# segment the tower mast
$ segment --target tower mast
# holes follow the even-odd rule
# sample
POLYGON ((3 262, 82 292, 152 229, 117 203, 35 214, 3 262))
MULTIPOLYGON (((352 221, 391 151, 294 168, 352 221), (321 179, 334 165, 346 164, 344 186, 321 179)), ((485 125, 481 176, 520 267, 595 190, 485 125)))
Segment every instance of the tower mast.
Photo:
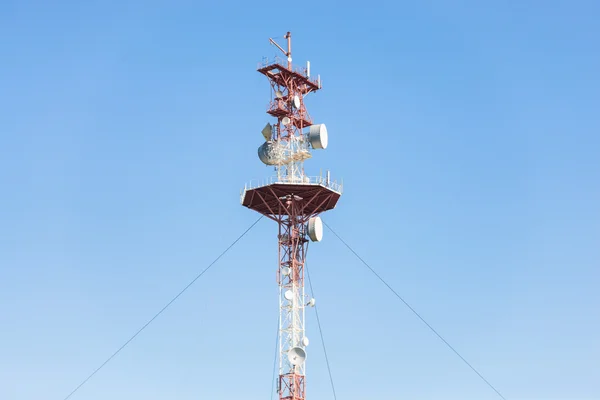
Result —
POLYGON ((309 344, 305 327, 305 306, 314 306, 314 299, 306 298, 304 283, 306 255, 309 241, 321 241, 323 229, 319 214, 334 208, 342 193, 342 187, 328 178, 306 176, 304 169, 304 161, 311 157, 310 149, 325 149, 329 141, 325 124, 314 125, 304 105, 304 96, 320 89, 320 79, 310 79, 309 63, 305 69, 296 68, 292 65, 291 50, 291 32, 286 32, 287 51, 273 40, 269 39, 288 59, 284 61, 277 57, 271 62, 266 61, 259 65, 258 71, 269 79, 273 95, 266 112, 277 120, 273 124, 268 123, 262 131, 265 141, 258 149, 258 155, 263 163, 274 166, 276 174, 266 185, 245 187, 241 197, 241 204, 262 214, 278 223, 278 266, 276 276, 279 289, 279 376, 277 388, 280 400, 305 400, 306 348, 309 344))

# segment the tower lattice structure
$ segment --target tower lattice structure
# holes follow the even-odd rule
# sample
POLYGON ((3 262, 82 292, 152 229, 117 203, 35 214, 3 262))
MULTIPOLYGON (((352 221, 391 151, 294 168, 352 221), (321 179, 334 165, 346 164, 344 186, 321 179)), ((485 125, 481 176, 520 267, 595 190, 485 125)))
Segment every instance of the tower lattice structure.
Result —
POLYGON ((322 234, 322 227, 318 214, 334 208, 341 195, 342 187, 329 179, 329 173, 324 177, 310 177, 305 174, 303 161, 311 157, 310 149, 324 149, 327 145, 327 133, 323 125, 314 125, 305 107, 304 96, 321 88, 320 78, 310 79, 309 65, 304 69, 293 67, 291 56, 291 35, 288 31, 285 37, 287 41, 287 52, 270 38, 271 43, 275 45, 287 56, 287 60, 276 59, 261 63, 257 71, 269 78, 272 91, 272 98, 266 112, 277 120, 274 124, 268 124, 263 133, 266 141, 259 149, 259 156, 265 164, 273 165, 276 173, 266 184, 245 187, 241 197, 241 204, 258 212, 278 223, 278 266, 276 276, 279 289, 279 376, 277 388, 280 400, 304 400, 306 385, 306 348, 309 343, 306 335, 305 308, 309 305, 314 305, 314 301, 305 296, 305 277, 306 255, 309 241, 319 241, 322 234))

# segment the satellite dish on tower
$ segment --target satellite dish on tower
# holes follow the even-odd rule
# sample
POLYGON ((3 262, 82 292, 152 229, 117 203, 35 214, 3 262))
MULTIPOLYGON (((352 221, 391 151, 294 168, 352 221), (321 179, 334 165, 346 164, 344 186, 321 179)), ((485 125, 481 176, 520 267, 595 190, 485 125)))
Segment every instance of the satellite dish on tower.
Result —
POLYGON ((313 149, 326 149, 328 144, 328 135, 327 130, 325 124, 320 124, 316 125, 311 125, 308 137, 310 142, 313 149))
POLYGON ((309 345, 309 340, 306 336, 302 338, 302 344, 305 348, 306 347, 309 345))
POLYGON ((308 226, 308 232, 310 239, 314 242, 318 242, 322 240, 323 234, 323 225, 321 220, 320 217, 313 217, 309 219, 308 226))
POLYGON ((290 349, 288 353, 288 359, 292 365, 297 366, 303 364, 306 359, 306 354, 305 350, 299 347, 293 347, 295 348, 290 349))
POLYGON ((290 275, 290 271, 291 272, 289 267, 283 267, 281 271, 284 276, 286 276, 290 275))
POLYGON ((292 103, 295 108, 298 109, 300 108, 300 100, 299 96, 295 95, 293 98, 293 103, 292 103))
POLYGON ((284 294, 284 298, 289 301, 291 301, 293 298, 293 292, 291 290, 287 290, 284 294))
POLYGON ((272 137, 272 128, 270 123, 267 123, 267 124, 263 129, 261 132, 266 141, 270 141, 272 137))
POLYGON ((283 93, 282 92, 278 90, 278 91, 275 92, 275 96, 280 99, 283 97, 283 93))
POLYGON ((291 119, 288 117, 284 117, 282 120, 283 125, 287 125, 286 126, 290 124, 291 123, 291 119))
POLYGON ((258 154, 259 158, 264 164, 269 165, 278 165, 280 162, 280 158, 278 155, 278 143, 271 140, 269 140, 264 143, 258 148, 258 154))

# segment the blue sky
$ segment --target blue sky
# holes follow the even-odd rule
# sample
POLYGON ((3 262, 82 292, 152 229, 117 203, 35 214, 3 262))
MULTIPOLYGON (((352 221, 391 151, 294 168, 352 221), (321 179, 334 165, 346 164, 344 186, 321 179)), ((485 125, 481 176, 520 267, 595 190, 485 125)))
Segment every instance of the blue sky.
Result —
MULTIPOLYGON (((327 123, 331 144, 305 165, 311 175, 330 168, 333 177, 344 178, 345 192, 338 207, 323 218, 510 400, 600 400, 600 269, 600 160, 599 2, 591 1, 450 1, 341 3, 205 2, 199 1, 55 2, 8 0, 0 4, 0 184, 0 398, 9 400, 62 399, 258 217, 239 205, 239 189, 248 181, 272 174, 257 158, 269 95, 268 82, 255 69, 261 57, 276 54, 268 39, 292 30, 294 62, 311 61, 312 71, 323 76, 323 90, 305 100, 315 121, 327 123)), ((83 400, 267 398, 270 390, 277 310, 275 224, 265 219, 128 347, 71 398, 83 400)), ((309 264, 339 399, 486 400, 498 397, 418 320, 327 230, 323 242, 310 247, 309 264)), ((314 400, 332 398, 313 313, 309 313, 308 396, 314 400)))

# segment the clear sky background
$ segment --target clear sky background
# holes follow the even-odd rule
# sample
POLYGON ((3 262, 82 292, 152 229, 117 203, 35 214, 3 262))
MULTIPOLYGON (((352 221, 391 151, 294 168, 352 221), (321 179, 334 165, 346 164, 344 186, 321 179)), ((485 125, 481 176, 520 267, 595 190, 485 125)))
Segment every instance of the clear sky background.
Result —
MULTIPOLYGON (((596 1, 428 1, 370 2, 36 1, 2 1, 0 8, 0 400, 61 400, 258 217, 238 204, 243 183, 272 174, 257 158, 270 87, 255 68, 262 57, 277 54, 267 40, 292 30, 294 61, 301 66, 307 59, 323 80, 323 90, 305 99, 314 121, 327 123, 331 145, 305 164, 310 175, 331 168, 333 178, 344 178, 345 192, 338 206, 323 218, 510 400, 600 400, 600 75, 600 3, 596 1)), ((277 318, 276 225, 264 219, 165 313, 73 396, 72 400, 266 399, 270 392, 277 318)), ((310 246, 309 264, 339 399, 492 400, 499 397, 452 353, 326 229, 323 242, 310 246)), ((314 314, 309 312, 308 399, 332 399, 314 314)))

